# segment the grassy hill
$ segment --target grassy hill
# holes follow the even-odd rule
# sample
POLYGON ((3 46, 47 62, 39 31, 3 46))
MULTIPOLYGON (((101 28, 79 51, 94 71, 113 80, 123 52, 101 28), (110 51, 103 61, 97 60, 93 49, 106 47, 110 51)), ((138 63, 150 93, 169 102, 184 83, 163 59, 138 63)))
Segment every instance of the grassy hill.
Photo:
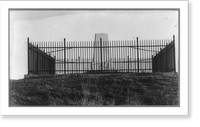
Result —
POLYGON ((164 105, 179 106, 179 92, 178 77, 177 73, 157 73, 155 74, 141 74, 137 75, 133 74, 105 74, 107 75, 77 74, 48 76, 43 75, 37 76, 31 76, 24 79, 18 80, 10 80, 10 106, 142 106, 151 105, 162 106, 164 105))

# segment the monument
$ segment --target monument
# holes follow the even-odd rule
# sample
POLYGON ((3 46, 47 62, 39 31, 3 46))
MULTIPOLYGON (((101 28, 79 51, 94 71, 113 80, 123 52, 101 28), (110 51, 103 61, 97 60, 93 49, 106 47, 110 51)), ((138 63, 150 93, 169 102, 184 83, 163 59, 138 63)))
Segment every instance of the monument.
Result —
POLYGON ((104 70, 108 70, 109 68, 109 50, 108 46, 109 46, 108 38, 108 34, 106 33, 97 33, 95 34, 94 45, 93 61, 92 65, 93 65, 92 69, 93 67, 93 70, 99 70, 103 71, 104 70))

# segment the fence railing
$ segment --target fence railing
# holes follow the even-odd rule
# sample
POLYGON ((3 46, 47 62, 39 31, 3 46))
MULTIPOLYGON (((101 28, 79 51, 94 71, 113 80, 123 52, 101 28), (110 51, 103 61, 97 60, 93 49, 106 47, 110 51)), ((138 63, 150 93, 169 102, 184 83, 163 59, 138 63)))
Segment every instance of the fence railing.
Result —
MULTIPOLYGON (((104 40, 96 41, 67 41, 64 39, 63 41, 35 42, 28 42, 32 45, 49 56, 48 58, 52 60, 51 65, 50 63, 50 68, 40 69, 35 68, 30 71, 47 72, 55 72, 55 74, 59 74, 82 73, 92 74, 103 73, 129 73, 154 72, 152 66, 157 64, 152 64, 152 60, 155 56, 159 54, 159 52, 172 42, 172 39, 158 40, 139 40, 137 37, 136 40, 128 40, 102 41, 104 40), (99 43, 98 45, 94 45, 95 43, 99 43), (55 58, 55 64, 53 61, 55 58)), ((28 61, 35 65, 37 63, 35 57, 34 60, 28 61)), ((28 47, 32 50, 33 48, 28 47)))
POLYGON ((29 37, 28 40, 28 69, 28 74, 55 74, 55 59, 51 57, 51 56, 40 49, 39 49, 37 44, 36 46, 30 43, 29 42, 29 37))
POLYGON ((161 51, 153 57, 152 62, 153 72, 165 72, 174 71, 176 70, 175 61, 175 35, 173 38, 173 41, 167 45, 164 49, 161 49, 161 51))

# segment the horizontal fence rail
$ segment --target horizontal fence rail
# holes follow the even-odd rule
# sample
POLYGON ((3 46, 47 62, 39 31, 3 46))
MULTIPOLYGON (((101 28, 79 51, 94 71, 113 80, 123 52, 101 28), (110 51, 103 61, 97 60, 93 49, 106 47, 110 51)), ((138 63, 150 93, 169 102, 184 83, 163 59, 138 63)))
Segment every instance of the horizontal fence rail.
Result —
POLYGON ((157 61, 167 62, 167 64, 161 64, 168 68, 162 68, 162 71, 170 71, 175 69, 175 65, 171 65, 175 63, 175 60, 175 53, 164 53, 168 56, 161 56, 159 52, 164 52, 164 48, 166 51, 173 41, 173 49, 174 47, 174 41, 170 39, 166 40, 139 40, 138 38, 135 40, 126 40, 104 41, 103 40, 97 41, 66 41, 65 39, 62 41, 37 42, 28 42, 29 46, 29 62, 29 72, 36 72, 40 74, 42 73, 59 74, 84 73, 88 74, 109 73, 140 73, 142 72, 149 73, 161 71, 155 66, 159 66, 157 61), (44 57, 40 58, 39 62, 36 58, 37 55, 42 57, 42 53, 44 57), (158 56, 163 59, 166 61, 159 60, 158 56), (174 61, 168 61, 171 57, 174 61), (37 52, 33 56, 33 52, 37 52), (169 56, 173 54, 174 56, 169 56), (43 63, 40 61, 43 60, 43 63))

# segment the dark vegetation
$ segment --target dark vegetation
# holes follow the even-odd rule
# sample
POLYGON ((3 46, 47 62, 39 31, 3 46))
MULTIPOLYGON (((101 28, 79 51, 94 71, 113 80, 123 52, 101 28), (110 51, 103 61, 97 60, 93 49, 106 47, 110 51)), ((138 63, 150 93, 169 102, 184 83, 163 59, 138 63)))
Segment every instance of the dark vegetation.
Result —
POLYGON ((177 73, 167 73, 145 74, 145 73, 137 75, 129 73, 131 74, 108 74, 104 75, 82 74, 78 74, 47 76, 49 75, 32 76, 19 80, 10 80, 10 101, 9 99, 10 106, 143 106, 152 105, 161 106, 165 105, 169 106, 179 106, 178 78, 177 73))

